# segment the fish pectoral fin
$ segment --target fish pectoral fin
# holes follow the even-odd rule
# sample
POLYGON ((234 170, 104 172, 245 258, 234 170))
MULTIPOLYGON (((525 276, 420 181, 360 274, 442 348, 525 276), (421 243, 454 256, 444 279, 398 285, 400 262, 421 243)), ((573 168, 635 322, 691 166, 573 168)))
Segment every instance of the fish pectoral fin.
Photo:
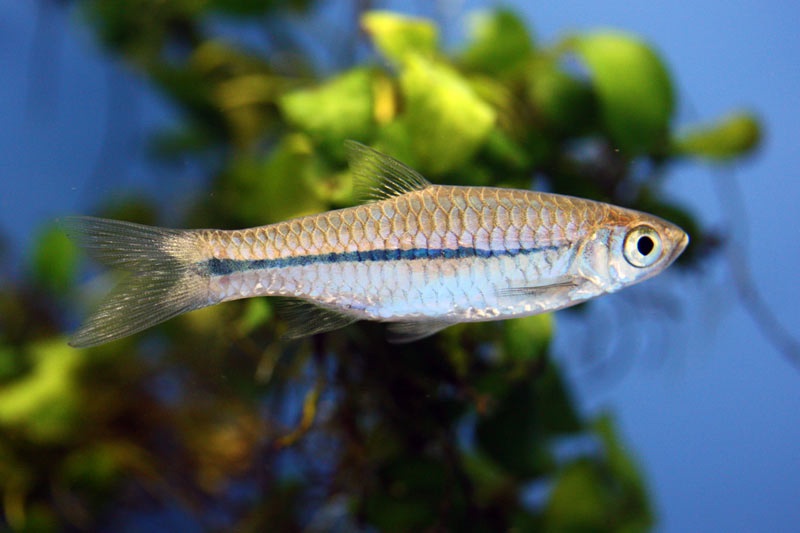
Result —
POLYGON ((335 330, 345 327, 359 320, 359 318, 335 310, 329 309, 301 299, 279 297, 274 299, 278 312, 287 324, 288 328, 283 337, 289 339, 294 339, 335 330))
POLYGON ((420 174, 398 160, 355 141, 349 140, 344 143, 350 169, 354 177, 358 195, 370 200, 381 200, 401 195, 410 192, 424 189, 433 185, 420 174))
POLYGON ((533 296, 545 294, 551 291, 570 289, 578 286, 579 284, 576 280, 572 279, 557 280, 550 283, 535 286, 509 287, 498 290, 498 295, 506 297, 521 296, 533 296))
POLYGON ((393 322, 388 324, 388 342, 397 344, 414 342, 432 335, 454 324, 453 322, 437 321, 407 321, 403 322, 393 322))

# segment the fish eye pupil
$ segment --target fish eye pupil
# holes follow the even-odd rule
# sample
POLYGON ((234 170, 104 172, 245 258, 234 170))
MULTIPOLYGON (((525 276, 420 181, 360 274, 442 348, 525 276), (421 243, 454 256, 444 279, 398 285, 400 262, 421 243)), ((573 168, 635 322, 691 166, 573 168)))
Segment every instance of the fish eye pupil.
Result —
POLYGON ((651 237, 645 235, 640 237, 637 242, 637 248, 639 252, 642 256, 647 256, 652 252, 655 247, 655 243, 651 237))
POLYGON ((623 243, 623 255, 626 261, 631 265, 638 268, 650 267, 658 261, 662 255, 662 242, 659 233, 652 227, 645 225, 641 225, 628 232, 623 243))

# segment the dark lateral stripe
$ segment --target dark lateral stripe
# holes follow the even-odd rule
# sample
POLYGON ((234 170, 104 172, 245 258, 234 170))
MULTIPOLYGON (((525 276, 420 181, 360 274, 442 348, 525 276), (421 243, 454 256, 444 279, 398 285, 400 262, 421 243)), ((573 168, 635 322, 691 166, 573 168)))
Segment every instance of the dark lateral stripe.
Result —
POLYGON ((539 252, 557 250, 559 246, 546 246, 537 248, 498 251, 477 249, 466 247, 461 247, 453 249, 385 249, 360 252, 347 252, 323 254, 271 259, 251 260, 219 259, 213 258, 205 262, 209 273, 213 275, 228 275, 234 273, 262 269, 302 266, 319 263, 359 262, 428 259, 446 259, 506 257, 539 252))

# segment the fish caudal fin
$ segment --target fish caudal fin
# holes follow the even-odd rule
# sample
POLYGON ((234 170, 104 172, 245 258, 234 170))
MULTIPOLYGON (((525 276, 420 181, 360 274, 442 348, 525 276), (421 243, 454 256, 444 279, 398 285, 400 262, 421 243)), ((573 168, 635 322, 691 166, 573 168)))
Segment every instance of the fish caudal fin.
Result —
POLYGON ((93 346, 134 334, 178 315, 211 304, 208 293, 208 274, 196 266, 201 259, 196 231, 158 228, 127 222, 90 217, 68 217, 61 222, 68 236, 85 249, 87 253, 100 262, 123 271, 124 276, 117 286, 101 303, 99 307, 73 335, 69 344, 77 348, 93 346))

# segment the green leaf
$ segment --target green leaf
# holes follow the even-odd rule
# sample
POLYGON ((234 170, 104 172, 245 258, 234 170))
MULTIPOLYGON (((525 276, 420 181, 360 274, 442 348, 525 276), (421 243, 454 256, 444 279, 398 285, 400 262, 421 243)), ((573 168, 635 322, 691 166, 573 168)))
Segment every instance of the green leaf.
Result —
POLYGON ((386 11, 372 11, 363 15, 361 19, 362 27, 371 37, 375 45, 382 55, 397 64, 401 64, 409 55, 421 55, 432 58, 438 47, 438 31, 435 25, 429 20, 409 17, 386 11))
POLYGON ((477 445, 486 456, 516 476, 523 477, 538 475, 545 471, 550 460, 546 450, 543 446, 544 440, 537 417, 535 390, 529 382, 519 382, 489 415, 479 419, 476 429, 477 445))
POLYGON ((375 125, 373 109, 373 83, 371 70, 366 68, 356 68, 336 77, 316 88, 295 91, 282 96, 278 105, 289 123, 324 143, 334 150, 342 150, 342 142, 347 139, 365 140, 371 137, 375 125))
POLYGON ((427 458, 410 456, 396 459, 384 465, 380 473, 381 484, 366 497, 366 515, 369 522, 381 531, 421 531, 434 520, 444 491, 445 479, 444 463, 427 458))
POLYGON ((306 9, 310 3, 310 0, 285 0, 281 1, 271 0, 210 0, 209 7, 220 12, 231 15, 245 17, 259 15, 282 8, 287 4, 290 7, 297 9, 306 9))
POLYGON ((544 356, 553 332, 553 319, 550 313, 543 314, 520 318, 505 321, 504 326, 503 346, 506 356, 512 360, 528 362, 535 361, 544 356))
POLYGON ((643 483, 637 467, 619 441, 611 417, 601 416, 594 422, 593 426, 603 445, 603 454, 598 458, 584 458, 576 460, 562 469, 557 478, 545 511, 546 531, 607 530, 630 532, 643 532, 652 529, 653 520, 643 483))
POLYGON ((246 336, 255 329, 261 326, 273 318, 273 310, 266 298, 250 298, 247 302, 243 313, 237 321, 237 329, 240 336, 246 336))
POLYGON ((513 479, 509 476, 494 463, 481 454, 471 453, 463 455, 463 464, 465 472, 471 480, 474 486, 476 493, 476 497, 480 503, 489 501, 497 495, 509 490, 513 484, 513 479))
MULTIPOLYGON (((556 366, 551 363, 546 365, 534 376, 529 375, 511 385, 488 415, 479 419, 476 428, 476 437, 479 448, 490 458, 516 476, 533 476, 541 474, 552 466, 547 445, 552 437, 569 435, 581 431, 584 427, 573 406, 567 389, 556 366)), ((504 388, 485 383, 482 387, 487 390, 504 388)))
POLYGON ((597 105, 592 88, 582 81, 562 71, 552 60, 539 63, 529 70, 528 81, 528 96, 538 117, 542 118, 546 126, 552 128, 563 134, 579 134, 596 123, 597 105))
POLYGON ((602 480, 594 464, 586 460, 579 460, 565 467, 559 474, 545 510, 545 531, 608 531, 610 524, 608 520, 610 499, 602 480))
POLYGON ((684 134, 674 141, 674 147, 677 154, 703 157, 718 160, 728 160, 751 152, 759 146, 762 134, 759 120, 750 113, 736 113, 727 116, 713 124, 697 128, 684 134))
POLYGON ((47 290, 59 295, 64 295, 71 287, 77 271, 78 259, 78 251, 75 245, 69 239, 61 228, 56 225, 50 225, 43 230, 36 242, 32 257, 32 274, 36 283, 47 290))
MULTIPOLYGON (((527 187, 530 183, 530 178, 528 172, 535 160, 535 154, 532 154, 523 146, 510 137, 506 132, 499 128, 493 128, 490 132, 486 139, 486 143, 484 148, 486 156, 493 169, 507 169, 525 176, 525 182, 523 186, 527 187)), ((504 186, 508 178, 502 182, 504 186)))
POLYGON ((10 347, 11 346, 0 345, 0 384, 9 381, 18 375, 24 367, 22 359, 17 351, 10 347))
POLYGON ((557 366, 550 362, 544 373, 537 377, 536 383, 537 397, 537 407, 540 411, 539 422, 548 435, 568 435, 583 431, 584 425, 579 416, 573 403, 570 392, 565 383, 557 366))
POLYGON ((654 149, 666 139, 674 105, 673 89, 668 71, 654 50, 635 36, 617 32, 602 32, 574 38, 572 42, 575 51, 588 68, 599 102, 601 116, 607 133, 616 146, 630 155, 637 155, 654 149))
POLYGON ((193 16, 203 9, 203 2, 192 0, 165 2, 158 0, 140 0, 136 2, 108 2, 104 0, 87 0, 81 4, 93 26, 98 37, 106 46, 123 53, 127 59, 142 64, 149 64, 157 57, 166 38, 168 21, 184 20, 193 16))
POLYGON ((328 206, 314 194, 314 184, 321 179, 323 171, 309 139, 305 135, 296 134, 285 137, 265 160, 249 156, 242 157, 232 163, 221 201, 227 212, 236 214, 238 224, 251 226, 284 220, 298 216, 324 211, 328 206))
POLYGON ((524 67, 531 56, 534 48, 531 37, 523 21, 512 11, 501 9, 489 12, 479 12, 470 17, 471 41, 464 53, 462 60, 466 67, 488 73, 499 74, 513 73, 524 67))
MULTIPOLYGON (((20 522, 15 523, 10 520, 13 525, 12 530, 18 533, 54 533, 64 530, 63 518, 59 519, 60 518, 51 507, 42 503, 37 502, 28 506, 24 509, 24 513, 20 517, 20 522)), ((7 496, 8 500, 12 498, 7 496)))
POLYGON ((76 377, 76 372, 83 363, 82 352, 69 347, 63 338, 53 340, 41 341, 29 347, 35 365, 29 374, 6 385, 0 386, 0 425, 17 427, 25 430, 31 439, 42 442, 58 442, 76 429, 75 424, 78 415, 79 393, 76 377))
POLYGON ((120 444, 102 443, 97 443, 78 449, 66 457, 62 466, 64 475, 72 487, 93 489, 98 492, 109 490, 111 485, 116 479, 120 471, 120 444))
POLYGON ((421 171, 439 174, 454 170, 472 158, 475 151, 485 140, 495 122, 495 111, 476 95, 466 80, 458 73, 447 66, 429 61, 419 56, 408 57, 400 76, 401 89, 405 98, 405 111, 398 121, 402 136, 408 144, 421 171))
POLYGON ((613 476, 615 484, 620 492, 619 503, 621 510, 620 515, 624 515, 624 520, 630 531, 648 531, 652 526, 654 521, 644 481, 636 463, 625 448, 618 437, 614 421, 609 415, 602 415, 595 420, 593 424, 594 430, 601 438, 605 452, 606 462, 609 470, 613 476))

